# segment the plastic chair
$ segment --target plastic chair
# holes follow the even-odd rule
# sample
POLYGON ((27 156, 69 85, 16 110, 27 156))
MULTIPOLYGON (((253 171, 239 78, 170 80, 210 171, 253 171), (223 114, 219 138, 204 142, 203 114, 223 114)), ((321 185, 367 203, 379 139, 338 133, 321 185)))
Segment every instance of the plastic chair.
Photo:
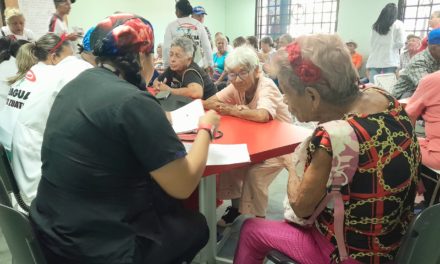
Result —
POLYGON ((36 238, 29 220, 25 215, 12 208, 0 204, 0 227, 6 239, 7 245, 11 252, 13 259, 13 263, 22 264, 45 264, 47 263, 39 245, 37 238, 36 238))
POLYGON ((387 73, 383 74, 378 74, 374 76, 374 84, 379 87, 391 94, 395 85, 397 81, 396 75, 393 73, 387 73))
MULTIPOLYGON (((14 175, 8 158, 4 146, 0 143, 0 178, 7 193, 7 197, 12 192, 18 204, 25 212, 29 212, 29 207, 23 200, 21 196, 19 188, 14 175)), ((9 198, 9 203, 6 202, 5 205, 10 206, 11 202, 9 198)), ((4 199, 3 194, 0 194, 2 200, 4 199)), ((0 190, 1 193, 4 190, 0 190)))
POLYGON ((276 264, 296 264, 298 263, 291 259, 287 256, 280 252, 276 250, 272 250, 266 255, 266 259, 267 259, 276 264))
POLYGON ((429 203, 429 206, 431 206, 435 203, 436 203, 440 202, 435 200, 437 196, 440 186, 440 170, 436 170, 428 167, 425 165, 424 166, 435 173, 437 177, 435 178, 434 178, 431 176, 422 172, 421 175, 423 177, 429 180, 434 182, 436 184, 433 192, 432 195, 431 199, 429 203))
POLYGON ((402 242, 395 260, 395 263, 402 264, 414 264, 418 263, 431 264, 436 264, 440 263, 440 253, 438 239, 440 236, 440 226, 438 222, 440 218, 440 204, 438 204, 427 208, 420 213, 411 224, 402 242))

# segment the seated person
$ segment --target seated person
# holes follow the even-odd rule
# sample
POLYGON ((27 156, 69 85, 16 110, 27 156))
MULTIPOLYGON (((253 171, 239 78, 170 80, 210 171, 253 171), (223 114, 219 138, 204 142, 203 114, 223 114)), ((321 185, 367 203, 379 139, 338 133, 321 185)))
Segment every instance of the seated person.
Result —
POLYGON ((89 63, 94 66, 96 66, 96 60, 95 62, 96 57, 93 55, 93 51, 91 46, 90 45, 90 37, 94 29, 94 27, 92 27, 88 29, 84 36, 82 41, 82 45, 80 44, 78 44, 78 50, 80 55, 83 60, 89 63))
MULTIPOLYGON (((226 57, 225 65, 231 84, 204 102, 205 108, 215 110, 221 114, 233 116, 256 122, 268 122, 274 119, 284 122, 292 123, 292 118, 279 90, 272 80, 264 76, 259 69, 259 59, 254 50, 248 46, 243 46, 235 49, 226 57)), ((262 163, 224 173, 219 178, 219 185, 217 195, 218 199, 232 199, 232 206, 228 208, 226 213, 218 223, 221 227, 231 225, 240 214, 251 214, 260 217, 265 217, 268 204, 268 188, 270 184, 284 167, 286 157, 282 156, 267 160, 262 163)))
POLYGON ((33 75, 26 74, 26 80, 22 82, 22 85, 33 90, 26 102, 21 109, 17 119, 12 138, 12 160, 11 164, 24 201, 28 204, 35 198, 41 177, 41 149, 48 116, 54 100, 58 93, 63 87, 67 83, 83 71, 92 67, 92 65, 85 61, 74 56, 72 46, 70 41, 53 33, 48 33, 35 43, 26 44, 23 48, 30 50, 27 54, 37 57, 41 62, 35 65, 31 70, 33 75), (35 80, 28 77, 34 75, 35 80), (45 39, 44 43, 41 39, 45 39))
POLYGON ((279 51, 278 78, 291 112, 300 122, 315 121, 321 123, 310 137, 297 147, 289 171, 285 209, 288 217, 283 221, 274 221, 256 218, 248 219, 242 226, 234 260, 235 264, 261 264, 267 252, 276 249, 299 263, 340 263, 345 260, 349 263, 392 263, 402 238, 412 219, 419 162, 418 143, 409 118, 397 100, 381 90, 374 88, 359 90, 357 73, 352 65, 351 56, 338 35, 317 34, 299 37, 283 51, 279 51), (327 191, 335 194, 331 204, 327 204, 327 191), (309 226, 300 226, 301 221, 309 221, 309 226), (319 204, 323 210, 315 211, 319 204), (351 174, 352 180, 345 184, 351 174), (339 65, 336 72, 334 65, 339 65), (336 220, 333 213, 338 213, 336 220))
POLYGON ((73 51, 67 41, 64 45, 56 45, 62 41, 60 37, 54 34, 46 34, 39 39, 34 43, 28 43, 24 45, 19 49, 16 62, 18 69, 17 74, 9 80, 10 88, 5 106, 0 113, 0 141, 8 151, 11 151, 12 140, 16 124, 20 113, 33 93, 41 90, 47 87, 48 80, 52 79, 54 75, 53 66, 61 61, 68 56, 72 55, 73 51))
POLYGON ((154 41, 152 25, 143 18, 130 14, 119 13, 108 17, 96 26, 91 38, 92 51, 97 57, 98 67, 87 70, 71 81, 60 91, 53 104, 44 136, 42 151, 42 176, 37 195, 31 206, 30 218, 48 264, 109 263, 189 263, 208 240, 209 231, 204 217, 199 213, 185 210, 178 199, 186 198, 193 192, 199 182, 205 167, 211 135, 211 127, 219 125, 219 116, 212 110, 200 118, 198 133, 190 152, 186 153, 185 148, 176 135, 157 101, 146 92, 137 88, 143 76, 151 76, 153 68, 152 54, 154 41))
POLYGON ((192 98, 193 99, 197 99, 201 98, 205 100, 215 94, 217 90, 209 75, 194 62, 193 63, 194 46, 192 41, 186 37, 178 37, 173 40, 171 46, 169 57, 169 67, 154 81, 153 86, 156 91, 169 91, 173 94, 192 98))
POLYGON ((238 47, 242 46, 246 44, 246 38, 242 37, 244 36, 240 36, 236 38, 233 41, 233 47, 234 49, 238 47))
POLYGON ((413 34, 408 34, 404 52, 401 54, 400 59, 400 69, 405 69, 408 65, 410 61, 419 51, 419 50, 421 43, 421 39, 420 37, 413 34))
POLYGON ((159 43, 156 49, 156 56, 154 58, 154 66, 155 70, 159 72, 160 74, 163 73, 164 68, 163 67, 163 55, 162 43, 159 43))
POLYGON ((225 60, 228 55, 228 51, 226 50, 227 46, 227 40, 225 36, 221 34, 218 34, 215 40, 215 43, 218 51, 213 54, 214 70, 213 78, 212 78, 215 83, 217 87, 221 84, 223 83, 224 88, 227 82, 227 73, 224 69, 225 64, 225 60))
POLYGON ((258 56, 260 60, 260 64, 264 64, 270 62, 270 59, 271 55, 275 52, 273 40, 271 37, 267 36, 261 39, 260 44, 261 49, 259 53, 258 52, 258 56))
POLYGON ((10 86, 8 80, 16 75, 18 70, 16 63, 16 58, 19 48, 23 45, 30 42, 23 40, 15 40, 12 38, 7 36, 5 37, 0 37, 0 112, 6 105, 6 101, 10 90, 10 86))
MULTIPOLYGON (((416 90, 409 100, 405 108, 414 126, 417 119, 420 117, 425 121, 425 138, 418 138, 419 143, 422 156, 422 164, 428 167, 436 170, 440 170, 440 94, 439 92, 440 70, 424 77, 420 82, 416 90)), ((425 205, 428 206, 434 190, 435 183, 423 177, 422 178, 426 190, 424 194, 425 205)))
POLYGON ((408 65, 405 69, 400 75, 398 80, 393 89, 393 94, 397 99, 401 99, 411 97, 415 90, 418 85, 419 81, 426 75, 434 72, 440 70, 440 28, 430 31, 428 38, 428 48, 417 54, 412 58, 408 65))
POLYGON ((294 39, 290 34, 286 33, 286 34, 281 35, 278 40, 277 50, 285 47, 289 44, 294 41, 294 39))
POLYGON ((29 29, 25 28, 25 18, 22 12, 19 9, 10 7, 5 9, 4 15, 5 19, 7 25, 0 28, 1 36, 13 36, 15 39, 20 40, 35 41, 35 37, 33 32, 29 29))
POLYGON ((350 52, 351 57, 353 64, 358 71, 361 69, 363 60, 362 55, 356 52, 357 45, 358 44, 353 41, 350 41, 345 43, 350 52))

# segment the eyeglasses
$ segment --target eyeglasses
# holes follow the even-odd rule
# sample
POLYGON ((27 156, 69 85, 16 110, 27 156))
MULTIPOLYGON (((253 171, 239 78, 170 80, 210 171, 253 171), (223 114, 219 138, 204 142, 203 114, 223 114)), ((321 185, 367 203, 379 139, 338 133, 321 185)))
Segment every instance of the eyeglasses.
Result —
POLYGON ((244 81, 245 79, 249 77, 249 73, 251 72, 248 71, 242 71, 237 74, 238 73, 228 73, 228 79, 231 81, 235 81, 237 77, 237 76, 241 78, 240 79, 244 81))

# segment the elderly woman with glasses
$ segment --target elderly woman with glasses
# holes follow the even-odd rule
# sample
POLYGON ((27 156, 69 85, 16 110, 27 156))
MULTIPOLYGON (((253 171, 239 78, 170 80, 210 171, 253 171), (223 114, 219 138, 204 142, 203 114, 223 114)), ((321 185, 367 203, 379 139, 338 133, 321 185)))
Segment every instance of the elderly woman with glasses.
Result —
POLYGON ((154 81, 153 86, 156 91, 169 91, 171 94, 188 97, 195 99, 207 99, 216 93, 217 89, 208 74, 193 61, 194 49, 194 45, 193 41, 186 37, 179 37, 173 40, 169 54, 169 67, 154 81))
MULTIPOLYGON (((292 118, 279 90, 273 81, 262 74, 259 68, 259 59, 254 49, 249 46, 243 46, 237 48, 230 53, 226 59, 225 66, 231 84, 204 102, 205 109, 214 109, 222 115, 228 115, 256 122, 268 122, 274 119, 284 122, 292 122, 292 118)), ((284 168, 285 156, 268 159, 263 163, 221 174, 217 196, 221 199, 232 199, 232 205, 227 210, 218 223, 219 227, 231 225, 240 214, 250 214, 259 217, 265 217, 268 204, 268 187, 280 171, 284 168)))
POLYGON ((393 263, 402 238, 413 216, 413 208, 420 156, 416 137, 409 117, 397 100, 382 90, 375 88, 360 90, 358 84, 358 74, 352 63, 348 49, 337 35, 318 34, 300 37, 278 53, 276 63, 279 69, 277 75, 291 112, 301 122, 316 121, 320 123, 311 136, 296 148, 289 170, 285 208, 284 221, 274 221, 259 219, 249 219, 243 224, 234 263, 239 264, 262 264, 266 254, 275 248, 300 263, 393 263))

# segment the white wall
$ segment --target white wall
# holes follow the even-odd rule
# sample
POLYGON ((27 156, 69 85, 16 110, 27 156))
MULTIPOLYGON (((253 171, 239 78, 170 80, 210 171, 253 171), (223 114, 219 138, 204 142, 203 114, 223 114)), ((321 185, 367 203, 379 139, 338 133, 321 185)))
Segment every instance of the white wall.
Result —
POLYGON ((229 37, 231 42, 238 36, 249 36, 255 34, 255 22, 256 0, 226 0, 226 10, 225 8, 226 16, 226 21, 225 34, 229 37))
POLYGON ((392 2, 397 4, 398 0, 376 0, 372 1, 358 0, 340 0, 338 19, 337 33, 345 40, 354 40, 358 45, 358 52, 364 55, 364 61, 370 50, 370 38, 372 26, 377 19, 381 11, 385 5, 392 2))

